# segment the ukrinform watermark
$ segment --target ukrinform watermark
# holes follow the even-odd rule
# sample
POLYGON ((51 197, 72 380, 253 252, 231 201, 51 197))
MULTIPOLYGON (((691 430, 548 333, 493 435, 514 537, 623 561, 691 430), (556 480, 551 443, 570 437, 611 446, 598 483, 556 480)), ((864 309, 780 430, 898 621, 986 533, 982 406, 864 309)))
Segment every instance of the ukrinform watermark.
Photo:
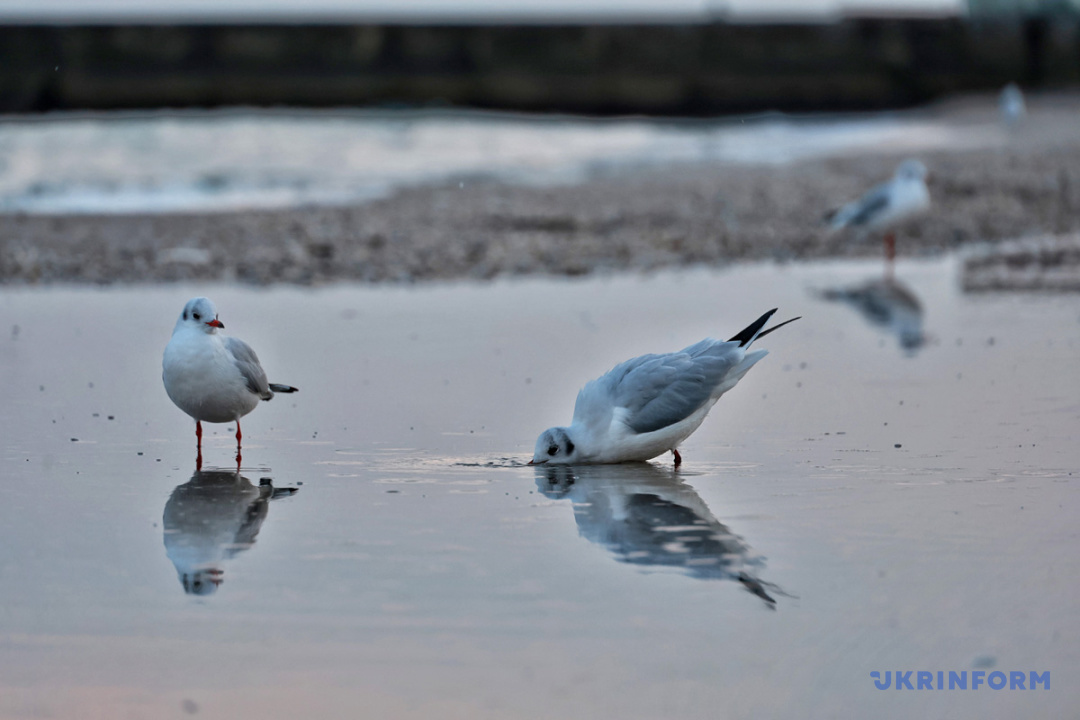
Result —
POLYGON ((899 690, 976 690, 988 688, 992 690, 1023 690, 1050 689, 1050 670, 1039 673, 1035 671, 970 671, 905 671, 872 671, 870 675, 877 689, 884 690, 894 687, 899 690))

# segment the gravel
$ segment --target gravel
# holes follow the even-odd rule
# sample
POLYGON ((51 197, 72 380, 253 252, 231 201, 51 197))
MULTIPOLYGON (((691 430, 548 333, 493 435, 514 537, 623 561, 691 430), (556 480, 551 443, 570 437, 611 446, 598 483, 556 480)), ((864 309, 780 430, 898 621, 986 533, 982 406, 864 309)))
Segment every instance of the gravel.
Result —
MULTIPOLYGON (((822 214, 889 176, 902 156, 869 152, 865 155, 771 167, 708 164, 655 167, 598 178, 576 186, 526 187, 478 181, 404 189, 383 199, 353 206, 222 213, 85 216, 0 215, 0 283, 129 283, 198 280, 309 284, 340 281, 395 282, 537 274, 568 275, 768 259, 780 261, 881 255, 877 240, 827 232, 821 221, 822 214)), ((897 242, 899 257, 934 255, 972 244, 1080 231, 1080 131, 1063 125, 990 148, 921 153, 931 172, 932 212, 902 229, 897 242)))

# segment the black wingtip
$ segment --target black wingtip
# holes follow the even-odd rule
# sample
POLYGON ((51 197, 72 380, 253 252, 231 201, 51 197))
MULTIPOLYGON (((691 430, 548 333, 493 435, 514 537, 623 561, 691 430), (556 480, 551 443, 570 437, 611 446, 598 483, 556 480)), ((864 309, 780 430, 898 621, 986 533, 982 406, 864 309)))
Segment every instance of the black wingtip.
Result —
POLYGON ((772 315, 777 311, 777 307, 764 314, 729 340, 729 342, 739 342, 741 347, 745 346, 752 342, 758 335, 758 333, 772 315))
POLYGON ((802 318, 798 316, 778 324, 760 333, 757 337, 759 338, 763 337, 788 324, 802 318))
POLYGON ((276 393, 293 393, 298 392, 298 388, 286 385, 270 383, 268 388, 272 391, 276 393))

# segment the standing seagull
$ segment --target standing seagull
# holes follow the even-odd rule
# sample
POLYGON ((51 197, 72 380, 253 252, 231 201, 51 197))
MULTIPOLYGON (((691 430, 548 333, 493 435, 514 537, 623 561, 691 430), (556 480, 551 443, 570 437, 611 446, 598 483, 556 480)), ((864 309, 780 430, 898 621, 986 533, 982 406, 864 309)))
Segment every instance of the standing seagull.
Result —
POLYGON ((885 230, 884 242, 886 259, 889 264, 886 272, 891 272, 891 264, 895 256, 895 236, 892 228, 904 221, 926 212, 930 206, 930 196, 926 181, 928 174, 926 167, 919 160, 909 159, 899 165, 892 179, 873 188, 861 197, 827 214, 825 218, 832 229, 837 230, 848 227, 871 231, 876 230, 885 230))
POLYGON ((676 468, 682 462, 677 446, 697 429, 720 396, 735 386, 754 364, 768 353, 764 350, 748 352, 749 346, 757 339, 799 318, 790 319, 767 330, 761 330, 777 309, 772 309, 726 342, 708 338, 675 353, 643 355, 620 364, 601 377, 590 382, 578 393, 571 426, 550 428, 539 436, 531 464, 594 464, 649 460, 667 451, 673 452, 676 468))
POLYGON ((241 340, 217 333, 225 326, 219 321, 216 307, 208 298, 198 297, 188 301, 175 325, 172 337, 163 354, 163 380, 167 394, 176 405, 196 420, 197 462, 201 466, 202 421, 217 423, 236 422, 237 464, 241 461, 241 433, 239 419, 253 410, 261 400, 271 400, 276 392, 289 393, 298 392, 296 387, 267 383, 267 377, 253 349, 241 340))

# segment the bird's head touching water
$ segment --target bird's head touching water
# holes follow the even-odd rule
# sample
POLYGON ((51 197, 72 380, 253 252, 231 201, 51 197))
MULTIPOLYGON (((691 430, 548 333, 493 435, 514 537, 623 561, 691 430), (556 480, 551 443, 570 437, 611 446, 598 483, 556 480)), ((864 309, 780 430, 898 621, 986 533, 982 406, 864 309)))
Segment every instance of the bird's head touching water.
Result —
POLYGON ((554 464, 572 464, 580 458, 580 452, 571 438, 567 428, 561 427, 555 427, 544 431, 538 438, 531 463, 535 465, 547 463, 554 464))

